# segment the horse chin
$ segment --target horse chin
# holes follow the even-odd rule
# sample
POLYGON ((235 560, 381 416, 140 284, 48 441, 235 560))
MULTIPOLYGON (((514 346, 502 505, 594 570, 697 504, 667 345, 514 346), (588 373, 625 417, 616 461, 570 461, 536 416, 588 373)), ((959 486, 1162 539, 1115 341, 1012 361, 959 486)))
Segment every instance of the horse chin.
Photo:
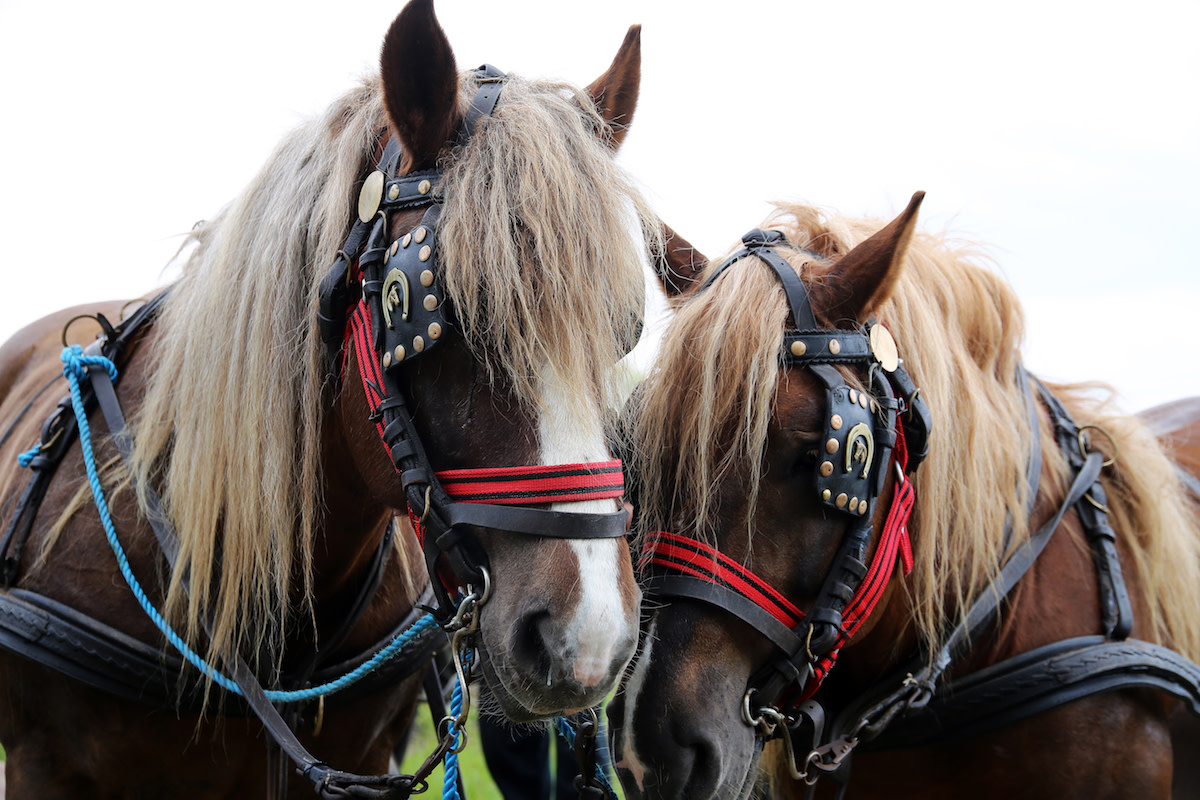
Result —
POLYGON ((489 691, 502 713, 513 722, 532 722, 569 714, 597 705, 604 700, 609 686, 584 687, 572 681, 547 682, 545 678, 538 680, 518 672, 502 658, 492 658, 486 645, 481 642, 478 652, 480 669, 489 691))
POLYGON ((615 767, 626 797, 630 800, 747 800, 755 794, 762 747, 755 746, 750 754, 743 758, 711 758, 710 754, 677 752, 670 755, 677 757, 669 768, 662 765, 642 766, 617 749, 615 767), (699 763, 703 758, 709 763, 699 763))

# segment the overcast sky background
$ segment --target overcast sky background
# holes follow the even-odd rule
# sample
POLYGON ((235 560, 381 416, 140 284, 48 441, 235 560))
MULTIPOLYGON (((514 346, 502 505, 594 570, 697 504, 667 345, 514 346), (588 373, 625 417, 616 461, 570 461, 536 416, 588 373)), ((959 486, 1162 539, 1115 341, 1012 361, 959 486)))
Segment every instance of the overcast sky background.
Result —
MULTIPOLYGON (((920 224, 988 244, 1000 270, 1016 287, 1028 314, 1027 363, 1051 379, 1108 380, 1131 411, 1200 391, 1196 352, 1200 283, 1200 47, 1200 2, 1159 0, 1128 3, 1045 0, 984 4, 937 0, 697 4, 613 1, 585 5, 566 2, 439 0, 437 11, 463 68, 487 61, 507 71, 588 83, 607 67, 630 23, 643 24, 643 80, 640 105, 621 157, 665 219, 707 254, 716 256, 767 215, 771 199, 806 200, 852 215, 893 216, 918 188, 927 191, 920 224)), ((255 2, 155 3, 0 0, 0 339, 51 310, 92 300, 144 295, 171 275, 163 269, 194 222, 212 215, 246 184, 285 132, 320 109, 376 65, 381 40, 400 2, 255 2)))

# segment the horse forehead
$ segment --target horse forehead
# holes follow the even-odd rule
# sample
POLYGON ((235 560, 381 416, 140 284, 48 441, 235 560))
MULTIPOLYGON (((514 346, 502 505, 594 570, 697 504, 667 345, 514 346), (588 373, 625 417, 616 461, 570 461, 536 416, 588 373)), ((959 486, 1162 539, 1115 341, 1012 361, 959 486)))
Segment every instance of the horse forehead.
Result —
POLYGON ((823 430, 823 425, 812 426, 812 421, 821 419, 824 415, 827 400, 823 385, 809 370, 798 367, 791 367, 780 370, 774 394, 775 412, 775 422, 779 427, 790 430, 803 431, 813 427, 814 434, 823 430))

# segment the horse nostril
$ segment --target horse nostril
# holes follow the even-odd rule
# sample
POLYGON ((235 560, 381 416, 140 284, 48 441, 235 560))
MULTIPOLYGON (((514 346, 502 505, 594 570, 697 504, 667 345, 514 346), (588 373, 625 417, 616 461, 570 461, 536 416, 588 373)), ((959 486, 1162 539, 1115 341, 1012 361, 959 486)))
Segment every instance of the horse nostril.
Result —
POLYGON ((514 624, 513 648, 512 653, 514 658, 526 673, 540 678, 544 677, 547 686, 551 686, 563 677, 562 664, 570 659, 571 654, 566 647, 555 646, 552 615, 545 609, 524 614, 514 624))

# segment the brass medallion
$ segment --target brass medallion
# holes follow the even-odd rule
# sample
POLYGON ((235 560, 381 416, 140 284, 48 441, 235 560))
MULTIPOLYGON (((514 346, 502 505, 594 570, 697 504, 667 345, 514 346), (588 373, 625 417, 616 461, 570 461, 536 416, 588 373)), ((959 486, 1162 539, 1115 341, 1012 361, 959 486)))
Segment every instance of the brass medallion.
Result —
POLYGON ((870 334, 870 344, 876 358, 880 363, 884 370, 890 373, 895 371, 899 365, 898 349, 895 340, 887 329, 881 324, 876 324, 871 327, 870 334))
POLYGON ((374 171, 365 180, 360 193, 358 211, 360 220, 365 223, 371 222, 378 210, 382 199, 385 177, 381 171, 374 171))

